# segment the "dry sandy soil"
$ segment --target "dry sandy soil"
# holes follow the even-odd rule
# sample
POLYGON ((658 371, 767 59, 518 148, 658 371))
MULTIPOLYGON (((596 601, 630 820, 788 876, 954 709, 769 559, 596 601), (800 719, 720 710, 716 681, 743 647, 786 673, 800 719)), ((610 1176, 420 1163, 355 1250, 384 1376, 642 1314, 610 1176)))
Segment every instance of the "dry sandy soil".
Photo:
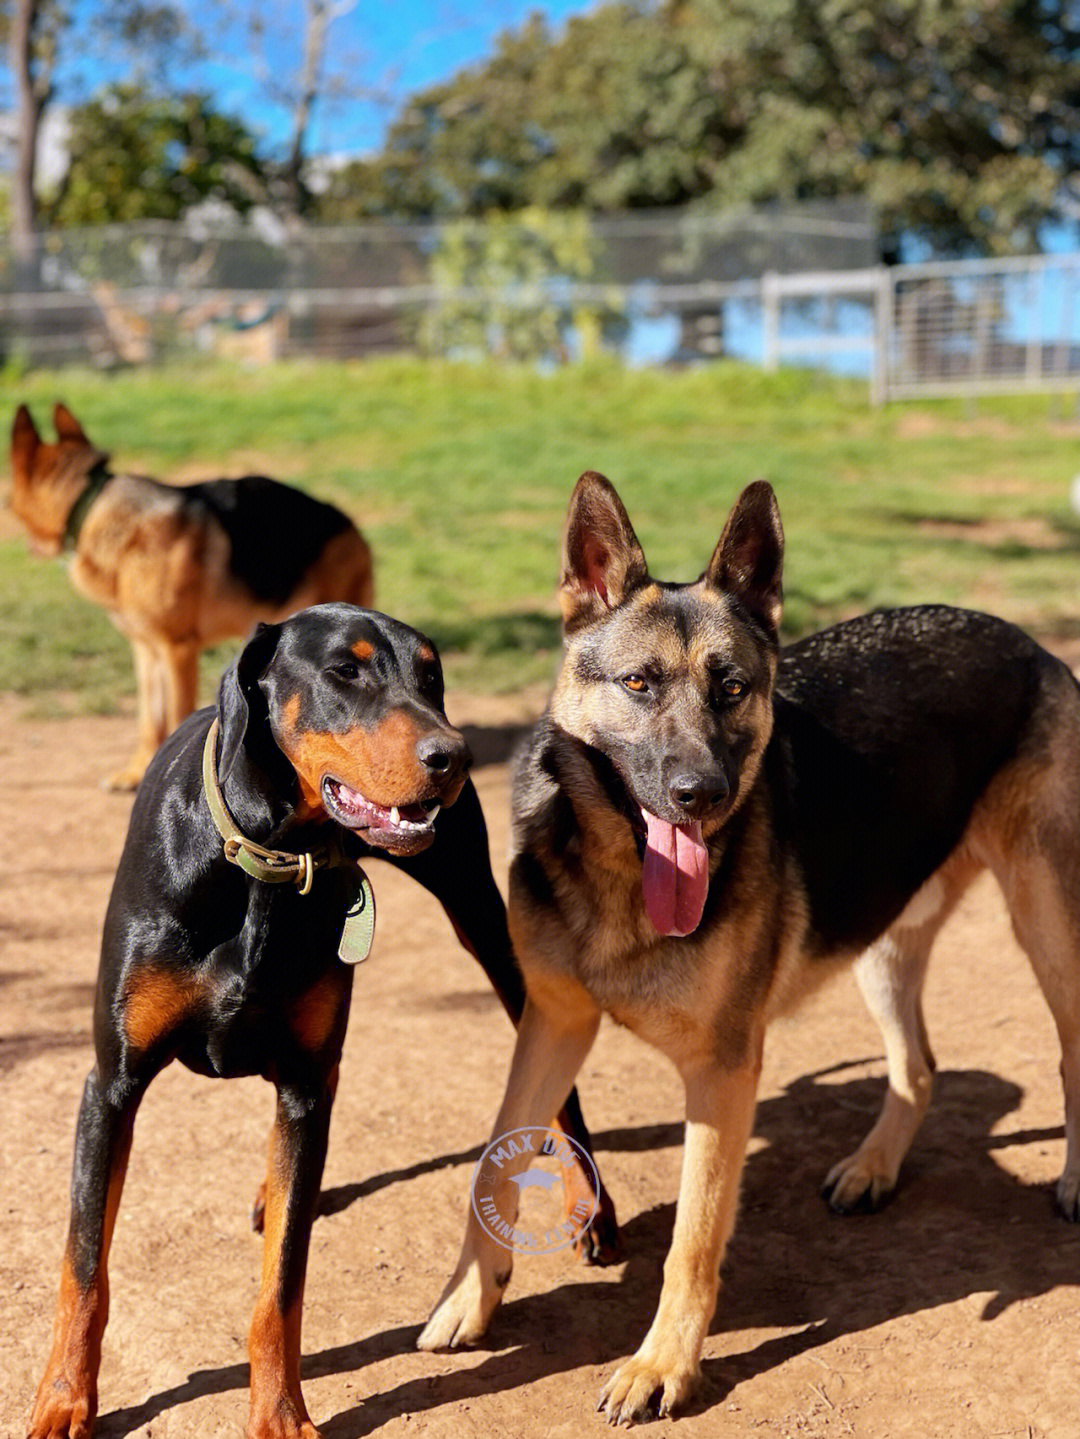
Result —
MULTIPOLYGON (((1057 1044, 1051 1021, 990 884, 978 884, 941 938, 929 985, 928 1016, 941 1070, 936 1102, 892 1204, 877 1216, 837 1219, 817 1197, 820 1178, 869 1126, 882 1092, 881 1041, 847 978, 771 1033, 738 1230, 725 1264, 725 1287, 705 1352, 706 1391, 685 1418, 651 1424, 647 1433, 682 1438, 741 1435, 1075 1439, 1080 1430, 1080 1232, 1055 1216, 1049 1188, 1064 1158, 1057 1044)), ((626 1033, 606 1025, 580 1080, 584 1108, 624 1225, 628 1259, 615 1269, 586 1269, 569 1253, 521 1259, 486 1349, 448 1356, 416 1353, 413 1342, 456 1257, 471 1170, 499 1101, 512 1043, 511 1028, 431 899, 385 866, 372 865, 381 914, 375 949, 359 973, 310 1268, 304 1327, 305 1397, 326 1439, 372 1435, 573 1437, 604 1432, 592 1408, 603 1380, 638 1343, 653 1313, 672 1222, 680 1156, 680 1086, 666 1063, 626 1033)), ((131 737, 131 718, 28 722, 13 702, 0 700, 0 762, 8 803, 0 907, 0 1435, 18 1437, 46 1351, 64 1233, 74 1114, 90 1055, 90 1010, 100 925, 129 803, 98 788, 98 778, 118 766, 131 737)), ((98 1434, 193 1439, 242 1435, 246 1413, 245 1336, 256 1288, 260 1245, 247 1226, 272 1113, 271 1090, 259 1080, 215 1084, 174 1066, 157 1080, 144 1103, 113 1251, 112 1317, 105 1341, 98 1434)), ((478 783, 492 830, 496 874, 505 878, 508 727, 521 713, 464 701, 451 715, 475 723, 478 783)))

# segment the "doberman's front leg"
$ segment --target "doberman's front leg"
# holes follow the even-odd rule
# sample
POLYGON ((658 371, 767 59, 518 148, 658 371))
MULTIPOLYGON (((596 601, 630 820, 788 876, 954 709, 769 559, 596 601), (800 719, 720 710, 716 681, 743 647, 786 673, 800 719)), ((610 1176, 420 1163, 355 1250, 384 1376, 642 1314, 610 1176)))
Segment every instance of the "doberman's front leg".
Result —
POLYGON ((335 1074, 313 1092, 280 1085, 265 1196, 262 1280, 250 1330, 251 1402, 247 1439, 319 1439, 303 1400, 300 1383, 301 1320, 306 1264, 327 1147, 335 1074))
MULTIPOLYGON (((430 849, 399 864, 441 902, 462 945, 478 960, 515 1027, 519 1025, 525 1001, 525 987, 509 935, 504 903, 491 871, 487 832, 478 796, 471 781, 467 783, 456 803, 438 817, 435 840, 430 849)), ((568 1216, 596 1206, 596 1213, 575 1247, 588 1263, 609 1264, 621 1259, 622 1245, 614 1204, 597 1171, 575 1163, 564 1171, 564 1201, 568 1216)), ((554 1122, 591 1156, 591 1140, 575 1088, 554 1122)))
POLYGON ((95 1067, 86 1081, 77 1127, 72 1186, 72 1206, 50 1357, 36 1397, 28 1429, 28 1439, 87 1439, 92 1430, 97 1408, 97 1384, 102 1338, 108 1315, 107 1260, 131 1145, 135 1114, 143 1090, 131 1087, 119 1099, 95 1067))

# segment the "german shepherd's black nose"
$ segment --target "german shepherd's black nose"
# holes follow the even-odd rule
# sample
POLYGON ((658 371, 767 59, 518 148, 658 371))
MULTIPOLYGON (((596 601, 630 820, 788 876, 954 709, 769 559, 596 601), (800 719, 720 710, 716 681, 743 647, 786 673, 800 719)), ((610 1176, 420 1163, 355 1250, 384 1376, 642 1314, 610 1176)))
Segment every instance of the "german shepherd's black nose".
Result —
POLYGON ((689 820, 702 819, 726 800, 730 792, 730 787, 724 774, 718 770, 705 773, 684 771, 673 776, 669 783, 669 794, 673 803, 689 820))

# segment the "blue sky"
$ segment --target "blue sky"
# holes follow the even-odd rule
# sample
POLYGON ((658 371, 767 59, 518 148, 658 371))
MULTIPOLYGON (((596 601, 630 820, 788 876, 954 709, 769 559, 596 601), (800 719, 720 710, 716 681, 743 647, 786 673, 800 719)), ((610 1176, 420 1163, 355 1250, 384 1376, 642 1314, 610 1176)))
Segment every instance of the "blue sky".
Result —
MULTIPOLYGON (((318 105, 313 120, 309 153, 352 154, 376 149, 397 106, 407 95, 490 53, 497 33, 520 25, 530 14, 540 10, 556 25, 568 15, 592 8, 585 0, 359 0, 348 10, 339 17, 330 30, 330 71, 352 92, 318 105)), ((174 0, 205 33, 212 59, 196 66, 170 66, 167 82, 174 87, 208 89, 222 109, 237 115, 272 144, 283 144, 289 132, 288 112, 268 97, 275 79, 288 80, 300 67, 303 0, 237 0, 230 6, 174 0), (267 32, 260 52, 252 56, 243 26, 226 22, 224 15, 261 14, 267 32)), ((75 22, 66 52, 70 58, 56 96, 59 103, 80 99, 103 83, 131 77, 135 60, 120 50, 85 44, 88 20, 99 12, 99 0, 74 0, 75 22)))

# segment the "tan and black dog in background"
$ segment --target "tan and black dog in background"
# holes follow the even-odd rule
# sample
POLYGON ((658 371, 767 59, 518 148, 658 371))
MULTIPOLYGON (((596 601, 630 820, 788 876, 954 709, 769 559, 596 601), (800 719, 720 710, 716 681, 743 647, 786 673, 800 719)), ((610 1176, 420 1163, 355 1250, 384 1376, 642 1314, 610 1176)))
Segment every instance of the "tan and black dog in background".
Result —
MULTIPOLYGON (((836 626, 779 652, 783 534, 772 488, 759 481, 741 494, 703 576, 687 586, 654 582, 618 495, 600 475, 584 474, 573 494, 564 541, 561 587, 566 649, 555 691, 516 773, 509 923, 529 993, 495 1135, 548 1122, 569 1091, 606 1012, 671 1057, 686 1086, 686 1130, 682 1181, 658 1310, 640 1349, 608 1380, 599 1405, 614 1423, 667 1412, 691 1394, 717 1296, 719 1267, 733 1226, 768 1022, 849 960, 885 1039, 889 1084, 880 1116, 860 1147, 828 1172, 825 1193, 837 1211, 879 1202, 891 1189, 930 1099, 933 1064, 920 1001, 932 939, 976 873, 993 871, 1057 1025, 1063 1052, 1067 1155, 1056 1198, 1066 1218, 1080 1220, 1080 688, 1067 668, 1015 627, 989 616, 939 606, 880 612, 836 626)), ((482 1335, 509 1281, 511 1254, 482 1227, 474 1204, 459 1264, 419 1342, 429 1349, 472 1343, 482 1335)))
POLYGON ((68 408, 58 403, 54 413, 57 443, 43 442, 25 405, 18 407, 11 432, 12 506, 38 552, 51 556, 72 550, 71 579, 80 593, 104 607, 133 648, 137 689, 137 746, 127 766, 108 781, 110 789, 134 789, 159 744, 196 706, 199 651, 226 638, 247 635, 258 620, 277 621, 309 605, 338 600, 369 608, 373 600, 372 561, 368 545, 346 514, 289 486, 258 475, 177 486, 136 475, 111 473, 107 454, 94 446, 68 408))

